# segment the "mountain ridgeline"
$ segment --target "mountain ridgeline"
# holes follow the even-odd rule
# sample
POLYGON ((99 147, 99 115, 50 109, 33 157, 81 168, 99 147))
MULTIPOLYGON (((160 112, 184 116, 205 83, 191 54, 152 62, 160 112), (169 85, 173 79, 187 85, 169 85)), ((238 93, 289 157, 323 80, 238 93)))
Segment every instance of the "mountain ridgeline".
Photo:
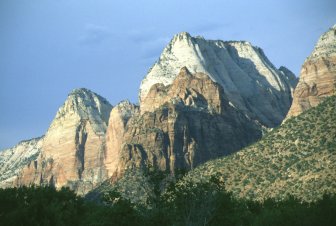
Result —
POLYGON ((297 83, 297 80, 293 73, 284 67, 276 68, 268 59, 261 48, 253 46, 251 43, 244 41, 230 41, 226 42, 219 40, 206 40, 200 36, 192 37, 189 33, 183 32, 174 37, 163 51, 159 59, 150 70, 141 83, 139 97, 141 102, 147 95, 152 86, 157 83, 167 85, 172 83, 182 67, 186 66, 191 73, 202 72, 206 74, 214 81, 222 86, 225 94, 233 105, 242 111, 252 119, 257 121, 267 127, 273 127, 279 125, 287 113, 292 101, 292 93, 297 83))
POLYGON ((185 32, 175 35, 141 83, 139 95, 139 106, 124 100, 114 107, 104 98, 85 88, 73 90, 58 111, 47 132, 43 137, 23 142, 12 148, 0 153, 0 187, 18 187, 26 185, 49 185, 59 189, 66 186, 81 196, 91 191, 102 191, 101 187, 117 187, 127 198, 129 194, 156 192, 156 188, 152 188, 146 173, 154 171, 165 172, 173 179, 181 171, 190 171, 179 183, 186 181, 206 181, 215 173, 225 185, 226 189, 238 197, 246 197, 257 200, 272 197, 280 199, 288 194, 294 195, 308 201, 316 199, 324 192, 334 194, 335 190, 334 178, 335 172, 334 161, 335 155, 334 96, 323 102, 326 97, 333 95, 334 91, 328 84, 335 79, 335 25, 319 41, 313 53, 313 57, 309 57, 303 66, 314 64, 314 76, 306 69, 296 90, 297 78, 285 67, 276 68, 267 58, 261 48, 244 41, 234 41, 206 40, 200 37, 193 37, 185 32), (312 103, 307 107, 297 107, 308 101, 301 99, 308 97, 309 101, 317 97, 319 101, 312 103), (282 123, 287 114, 288 120, 280 127, 268 132, 282 123), (309 95, 303 95, 302 87, 307 87, 309 95), (305 112, 309 107, 313 107, 322 102, 320 106, 305 112), (324 184, 320 189, 318 184, 324 184), (134 188, 137 181, 139 186, 134 188))

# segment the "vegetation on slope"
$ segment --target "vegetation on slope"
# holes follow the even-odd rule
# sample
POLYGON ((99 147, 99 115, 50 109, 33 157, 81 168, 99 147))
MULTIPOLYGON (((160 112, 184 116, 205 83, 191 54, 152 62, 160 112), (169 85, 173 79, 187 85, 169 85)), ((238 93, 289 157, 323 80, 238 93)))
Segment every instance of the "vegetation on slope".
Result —
POLYGON ((283 199, 288 196, 292 195, 302 200, 311 201, 322 198, 323 194, 336 194, 336 96, 325 98, 325 101, 316 107, 309 110, 296 117, 291 118, 278 128, 269 133, 258 142, 232 155, 208 162, 198 167, 185 176, 181 183, 186 183, 187 181, 198 182, 208 181, 212 175, 218 175, 223 182, 226 190, 233 193, 235 197, 241 197, 257 200, 263 200, 268 198, 283 199))

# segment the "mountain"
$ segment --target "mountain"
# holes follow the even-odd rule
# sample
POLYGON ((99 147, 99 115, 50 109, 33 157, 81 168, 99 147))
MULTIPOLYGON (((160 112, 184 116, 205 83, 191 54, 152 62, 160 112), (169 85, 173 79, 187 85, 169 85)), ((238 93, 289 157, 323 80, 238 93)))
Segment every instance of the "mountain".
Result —
POLYGON ((75 89, 69 95, 63 106, 59 109, 56 115, 43 139, 37 159, 27 164, 20 172, 14 185, 26 185, 35 184, 39 185, 48 184, 59 188, 66 185, 80 194, 85 193, 107 178, 103 162, 105 157, 105 135, 110 112, 112 107, 107 100, 87 89, 75 89))
POLYGON ((305 61, 301 70, 299 82, 294 92, 293 103, 286 118, 298 115, 310 108, 318 105, 326 97, 335 94, 336 90, 336 25, 331 28, 320 37, 312 53, 305 61))
POLYGON ((263 200, 270 197, 278 199, 282 199, 287 196, 291 195, 307 201, 319 200, 325 193, 336 194, 336 126, 335 122, 336 118, 336 96, 327 97, 321 104, 306 111, 299 115, 288 120, 279 127, 265 136, 258 142, 240 151, 229 156, 208 162, 198 167, 186 175, 180 183, 184 183, 187 181, 199 182, 200 181, 208 181, 212 175, 217 175, 224 182, 226 190, 233 193, 235 196, 259 200, 263 200))
POLYGON ((20 146, 0 154, 0 173, 4 175, 0 181, 1 186, 50 185, 60 188, 66 186, 82 195, 103 183, 116 185, 119 181, 123 182, 134 171, 160 170, 175 175, 177 170, 191 170, 209 160, 231 154, 260 139, 265 128, 278 125, 288 111, 292 98, 291 96, 296 83, 296 78, 285 66, 277 69, 270 63, 261 49, 253 46, 247 42, 208 41, 199 37, 192 37, 187 33, 182 33, 175 36, 165 49, 159 59, 141 83, 139 107, 125 100, 113 107, 102 97, 87 89, 76 89, 71 92, 64 104, 58 111, 43 139, 36 141, 36 147, 32 148, 34 143, 20 146), (15 165, 10 163, 16 161, 15 165))
POLYGON ((108 168, 111 176, 123 175, 125 171, 131 169, 152 167, 164 171, 169 171, 173 174, 175 169, 184 169, 189 170, 208 160, 232 153, 253 142, 261 137, 261 127, 247 117, 230 103, 220 85, 211 80, 209 76, 203 73, 191 74, 185 66, 175 78, 172 84, 168 85, 158 84, 153 85, 146 96, 142 101, 139 112, 137 107, 126 102, 119 105, 112 110, 107 131, 107 155, 110 159, 108 168))
POLYGON ((141 83, 139 97, 141 103, 147 95, 153 84, 159 83, 166 85, 172 84, 179 71, 182 67, 186 66, 191 73, 201 72, 209 75, 211 79, 219 84, 223 87, 225 94, 233 105, 237 108, 241 110, 251 118, 258 121, 263 125, 267 127, 273 127, 279 125, 285 117, 292 102, 292 92, 296 85, 297 79, 289 70, 284 68, 276 69, 272 63, 268 60, 261 48, 253 46, 248 42, 242 41, 230 41, 226 42, 218 40, 206 40, 201 37, 192 37, 187 32, 183 32, 174 36, 170 43, 164 49, 159 59, 152 67, 141 83))
POLYGON ((36 160, 39 155, 41 151, 43 141, 43 137, 38 137, 40 138, 35 138, 30 140, 22 141, 14 147, 0 152, 0 187, 8 187, 12 186, 15 180, 17 180, 17 176, 23 168, 31 162, 36 160))

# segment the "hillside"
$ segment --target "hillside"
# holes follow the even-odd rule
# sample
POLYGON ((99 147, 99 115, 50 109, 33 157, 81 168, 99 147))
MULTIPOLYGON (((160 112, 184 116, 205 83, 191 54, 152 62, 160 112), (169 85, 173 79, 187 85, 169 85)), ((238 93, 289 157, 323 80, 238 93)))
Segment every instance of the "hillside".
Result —
POLYGON ((208 181, 212 175, 218 175, 223 182, 226 190, 233 193, 235 196, 249 198, 257 200, 263 200, 266 198, 272 198, 281 199, 289 195, 294 195, 294 196, 307 201, 315 200, 321 198, 324 193, 336 193, 336 187, 336 96, 325 98, 325 101, 316 107, 309 110, 296 117, 290 119, 285 123, 265 136, 258 142, 232 155, 208 162, 198 167, 186 175, 180 183, 184 183, 187 181, 197 182, 208 181))

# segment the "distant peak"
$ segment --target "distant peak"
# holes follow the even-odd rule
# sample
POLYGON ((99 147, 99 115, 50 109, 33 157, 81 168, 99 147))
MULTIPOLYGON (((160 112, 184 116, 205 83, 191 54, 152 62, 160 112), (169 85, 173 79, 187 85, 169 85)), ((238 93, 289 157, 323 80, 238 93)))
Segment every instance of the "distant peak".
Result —
POLYGON ((130 118, 136 111, 137 113, 137 111, 139 107, 137 105, 133 104, 128 100, 124 100, 120 102, 113 108, 112 112, 113 111, 114 112, 116 111, 122 114, 122 116, 126 119, 130 118))
POLYGON ((93 93, 92 91, 86 88, 76 88, 72 90, 69 95, 73 95, 87 93, 93 93))
POLYGON ((309 60, 314 60, 318 59, 323 56, 327 56, 336 55, 336 24, 330 28, 324 33, 320 36, 311 55, 307 57, 305 62, 309 60))
POLYGON ((181 32, 179 33, 175 35, 174 34, 173 41, 182 40, 187 40, 192 38, 192 36, 187 32, 181 32))
POLYGON ((90 105, 90 103, 97 102, 99 102, 109 106, 111 106, 109 102, 103 97, 96 93, 86 88, 75 88, 77 89, 73 89, 68 95, 66 102, 73 102, 75 99, 84 101, 87 105, 90 105))
POLYGON ((184 31, 179 33, 175 36, 186 37, 191 37, 190 33, 184 31))
POLYGON ((127 99, 125 100, 123 100, 118 103, 115 107, 122 108, 132 106, 136 106, 127 99))

